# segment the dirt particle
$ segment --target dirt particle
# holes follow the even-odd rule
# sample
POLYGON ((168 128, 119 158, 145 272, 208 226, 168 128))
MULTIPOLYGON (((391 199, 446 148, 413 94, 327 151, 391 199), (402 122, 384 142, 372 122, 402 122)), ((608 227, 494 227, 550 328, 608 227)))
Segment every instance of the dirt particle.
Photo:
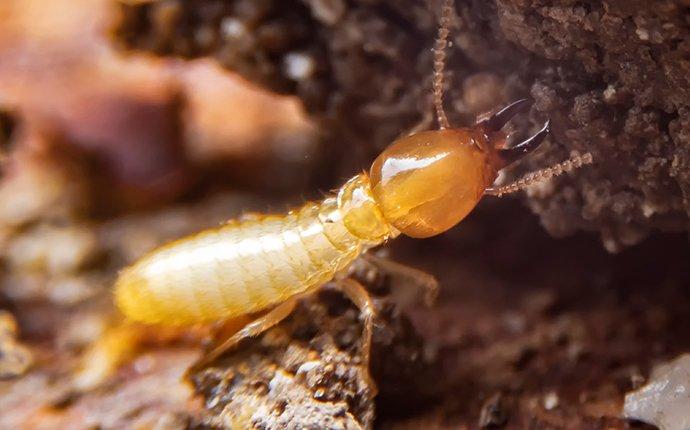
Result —
POLYGON ((484 402, 482 406, 478 423, 481 428, 495 428, 504 426, 508 419, 508 413, 506 403, 504 397, 501 393, 495 393, 484 402))
POLYGON ((550 411, 557 408, 559 405, 560 401, 559 397, 557 393, 553 391, 551 391, 544 396, 542 403, 545 410, 550 411))
POLYGON ((18 334, 16 323, 12 315, 5 311, 0 311, 0 380, 5 379, 18 377, 25 373, 33 363, 33 357, 29 349, 20 343, 17 338, 18 334))

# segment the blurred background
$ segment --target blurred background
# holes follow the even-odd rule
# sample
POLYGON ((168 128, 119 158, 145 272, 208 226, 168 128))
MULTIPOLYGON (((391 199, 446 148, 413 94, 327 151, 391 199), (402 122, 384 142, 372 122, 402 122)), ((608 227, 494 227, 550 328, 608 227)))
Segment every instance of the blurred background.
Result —
MULTIPOLYGON (((242 0, 3 0, 0 4, 0 142, 3 159, 0 196, 0 428, 188 428, 209 412, 180 377, 200 348, 185 341, 147 349, 117 371, 104 386, 75 397, 65 384, 87 346, 102 336, 113 316, 110 287, 118 270, 160 244, 251 211, 280 213, 309 199, 317 199, 369 165, 381 148, 416 126, 434 128, 429 94, 432 47, 439 5, 436 1, 242 0)), ((644 384, 654 366, 690 350, 690 250, 687 239, 690 180, 689 5, 684 1, 632 2, 457 1, 447 100, 454 125, 471 125, 477 116, 522 96, 536 100, 530 114, 515 121, 515 133, 526 135, 549 116, 555 132, 542 150, 502 179, 507 181, 524 172, 565 159, 573 150, 593 152, 595 165, 510 199, 486 199, 463 224, 442 236, 423 241, 401 238, 388 248, 393 259, 438 276, 442 292, 435 308, 413 308, 406 313, 423 339, 429 364, 445 381, 414 395, 406 409, 384 395, 377 398, 379 428, 472 428, 490 426, 517 428, 629 428, 623 412, 624 395, 644 384)), ((645 414, 632 416, 660 425, 645 414)))

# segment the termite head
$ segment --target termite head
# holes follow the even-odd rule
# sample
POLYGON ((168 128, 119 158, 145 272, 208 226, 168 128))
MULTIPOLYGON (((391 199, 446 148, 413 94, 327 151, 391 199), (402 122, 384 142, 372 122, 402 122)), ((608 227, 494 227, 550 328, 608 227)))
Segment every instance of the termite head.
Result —
POLYGON ((373 194, 387 221, 404 234, 416 238, 430 237, 452 228, 472 210, 495 180, 499 170, 520 159, 537 148, 549 132, 548 123, 535 135, 516 145, 506 149, 507 136, 501 129, 518 112, 528 105, 527 100, 519 100, 470 128, 446 129, 422 132, 398 139, 386 149, 374 162, 370 171, 373 194))

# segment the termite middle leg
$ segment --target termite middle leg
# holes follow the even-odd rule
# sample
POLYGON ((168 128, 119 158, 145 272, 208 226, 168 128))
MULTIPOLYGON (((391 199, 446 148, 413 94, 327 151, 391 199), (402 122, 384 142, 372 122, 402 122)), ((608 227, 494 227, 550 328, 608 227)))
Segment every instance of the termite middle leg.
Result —
POLYGON ((415 287, 421 287, 424 291, 424 301, 427 306, 433 305, 438 295, 439 285, 435 277, 421 270, 402 264, 396 262, 389 259, 380 257, 370 253, 366 253, 362 257, 366 262, 374 266, 380 270, 393 276, 399 276, 411 281, 415 287))
POLYGON ((294 309, 297 303, 297 298, 293 297, 278 305, 267 313, 255 320, 249 323, 210 352, 198 360, 189 370, 188 375, 200 369, 222 355, 227 351, 234 348, 244 339, 258 336, 279 323, 290 315, 294 309))
POLYGON ((375 394, 376 392, 376 385, 370 374, 370 361, 374 319, 376 315, 376 310, 372 299, 368 291, 358 282, 350 278, 336 279, 335 285, 356 305, 364 319, 363 324, 363 330, 361 346, 362 356, 362 365, 365 370, 365 377, 369 386, 375 394))

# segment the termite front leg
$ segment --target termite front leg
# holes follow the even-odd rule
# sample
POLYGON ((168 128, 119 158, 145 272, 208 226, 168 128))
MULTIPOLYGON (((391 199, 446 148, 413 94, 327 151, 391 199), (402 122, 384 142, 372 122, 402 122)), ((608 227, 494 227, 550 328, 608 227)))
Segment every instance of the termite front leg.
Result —
POLYGON ((290 315, 294 309, 297 303, 297 298, 293 297, 278 305, 270 311, 257 319, 249 323, 210 352, 202 357, 187 371, 187 376, 199 370, 218 358, 226 352, 236 347, 244 339, 258 336, 278 324, 290 315))
POLYGON ((337 279, 334 285, 339 289, 357 306, 363 318, 363 329, 361 346, 362 360, 362 365, 365 370, 365 377, 369 386, 375 395, 377 390, 376 385, 370 374, 370 361, 374 319, 376 315, 376 311, 374 303, 368 291, 358 282, 350 278, 337 279))

